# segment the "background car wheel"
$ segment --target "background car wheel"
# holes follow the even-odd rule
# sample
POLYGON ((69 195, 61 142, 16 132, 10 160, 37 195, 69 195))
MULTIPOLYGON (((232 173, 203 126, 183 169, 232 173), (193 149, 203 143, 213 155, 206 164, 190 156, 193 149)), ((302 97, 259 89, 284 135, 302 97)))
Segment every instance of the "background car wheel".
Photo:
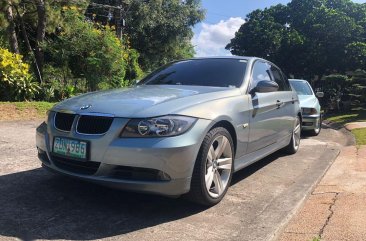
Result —
POLYGON ((299 116, 297 116, 290 143, 289 144, 289 145, 284 148, 285 152, 289 154, 294 154, 298 151, 300 143, 301 137, 301 121, 299 116))
POLYGON ((208 132, 208 133, 204 139, 197 157, 193 173, 192 178, 190 191, 187 196, 189 200, 203 205, 210 206, 214 205, 220 202, 226 193, 231 181, 233 169, 234 155, 233 143, 231 135, 225 128, 217 127, 208 132))
POLYGON ((317 127, 313 130, 310 131, 310 133, 312 136, 316 136, 319 135, 320 131, 321 131, 322 121, 322 117, 320 117, 318 123, 317 122, 317 127))

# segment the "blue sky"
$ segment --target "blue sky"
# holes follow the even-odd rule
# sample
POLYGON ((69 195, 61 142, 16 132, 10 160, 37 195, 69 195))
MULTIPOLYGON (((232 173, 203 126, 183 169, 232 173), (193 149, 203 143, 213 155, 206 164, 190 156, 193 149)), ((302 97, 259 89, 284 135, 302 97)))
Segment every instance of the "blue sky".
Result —
MULTIPOLYGON (((202 0, 202 4, 206 11, 206 17, 204 21, 194 27, 194 32, 195 34, 192 42, 195 47, 196 52, 196 56, 207 56, 226 55, 230 55, 230 53, 224 49, 227 43, 233 38, 235 33, 244 22, 245 16, 252 11, 256 9, 263 9, 272 5, 280 4, 287 4, 291 0, 225 0, 227 1, 219 0, 202 0)), ((361 3, 365 3, 366 0, 354 0, 354 2, 361 3)))

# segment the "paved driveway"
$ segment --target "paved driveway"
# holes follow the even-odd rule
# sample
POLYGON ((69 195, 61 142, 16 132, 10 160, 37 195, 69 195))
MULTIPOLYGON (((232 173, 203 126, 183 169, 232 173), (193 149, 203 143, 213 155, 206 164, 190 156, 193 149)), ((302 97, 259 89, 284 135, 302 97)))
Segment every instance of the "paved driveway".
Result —
POLYGON ((235 174, 230 188, 224 200, 217 206, 207 209, 195 205, 180 199, 172 199, 156 196, 130 193, 106 188, 49 173, 41 168, 36 156, 35 143, 35 128, 39 122, 0 122, 0 240, 19 239, 25 240, 44 239, 74 239, 140 240, 269 240, 273 238, 304 199, 312 187, 324 173, 338 153, 339 147, 352 141, 348 135, 331 129, 324 129, 319 137, 304 137, 299 152, 295 155, 287 156, 277 153, 235 174))

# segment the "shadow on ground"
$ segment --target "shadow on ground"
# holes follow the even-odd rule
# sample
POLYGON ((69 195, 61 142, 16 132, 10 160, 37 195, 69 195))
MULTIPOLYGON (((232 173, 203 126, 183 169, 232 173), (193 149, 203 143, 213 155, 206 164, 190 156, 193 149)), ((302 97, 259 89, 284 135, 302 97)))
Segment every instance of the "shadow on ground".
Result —
MULTIPOLYGON (((132 193, 111 189, 69 178, 52 174, 38 167, 38 169, 0 176, 0 204, 1 208, 0 223, 0 235, 7 237, 16 237, 23 240, 46 239, 64 239, 77 240, 97 239, 115 236, 158 225, 162 223, 173 221, 204 211, 206 208, 191 203, 182 199, 173 199, 152 195, 132 193)), ((234 174, 232 186, 246 178, 278 158, 281 157, 281 153, 276 153, 234 174)))

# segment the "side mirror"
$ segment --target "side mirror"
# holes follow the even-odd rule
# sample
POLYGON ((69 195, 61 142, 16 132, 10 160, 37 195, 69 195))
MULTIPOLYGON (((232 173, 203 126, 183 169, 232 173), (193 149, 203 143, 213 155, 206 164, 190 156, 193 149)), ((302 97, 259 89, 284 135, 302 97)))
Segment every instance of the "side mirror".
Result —
POLYGON ((324 92, 317 92, 316 95, 317 97, 322 98, 324 97, 324 92))
POLYGON ((130 83, 132 83, 132 85, 136 85, 141 81, 139 80, 134 80, 130 83))
POLYGON ((278 90, 279 88, 278 84, 276 82, 272 81, 259 81, 256 86, 250 92, 251 94, 258 93, 263 93, 274 92, 278 90))

